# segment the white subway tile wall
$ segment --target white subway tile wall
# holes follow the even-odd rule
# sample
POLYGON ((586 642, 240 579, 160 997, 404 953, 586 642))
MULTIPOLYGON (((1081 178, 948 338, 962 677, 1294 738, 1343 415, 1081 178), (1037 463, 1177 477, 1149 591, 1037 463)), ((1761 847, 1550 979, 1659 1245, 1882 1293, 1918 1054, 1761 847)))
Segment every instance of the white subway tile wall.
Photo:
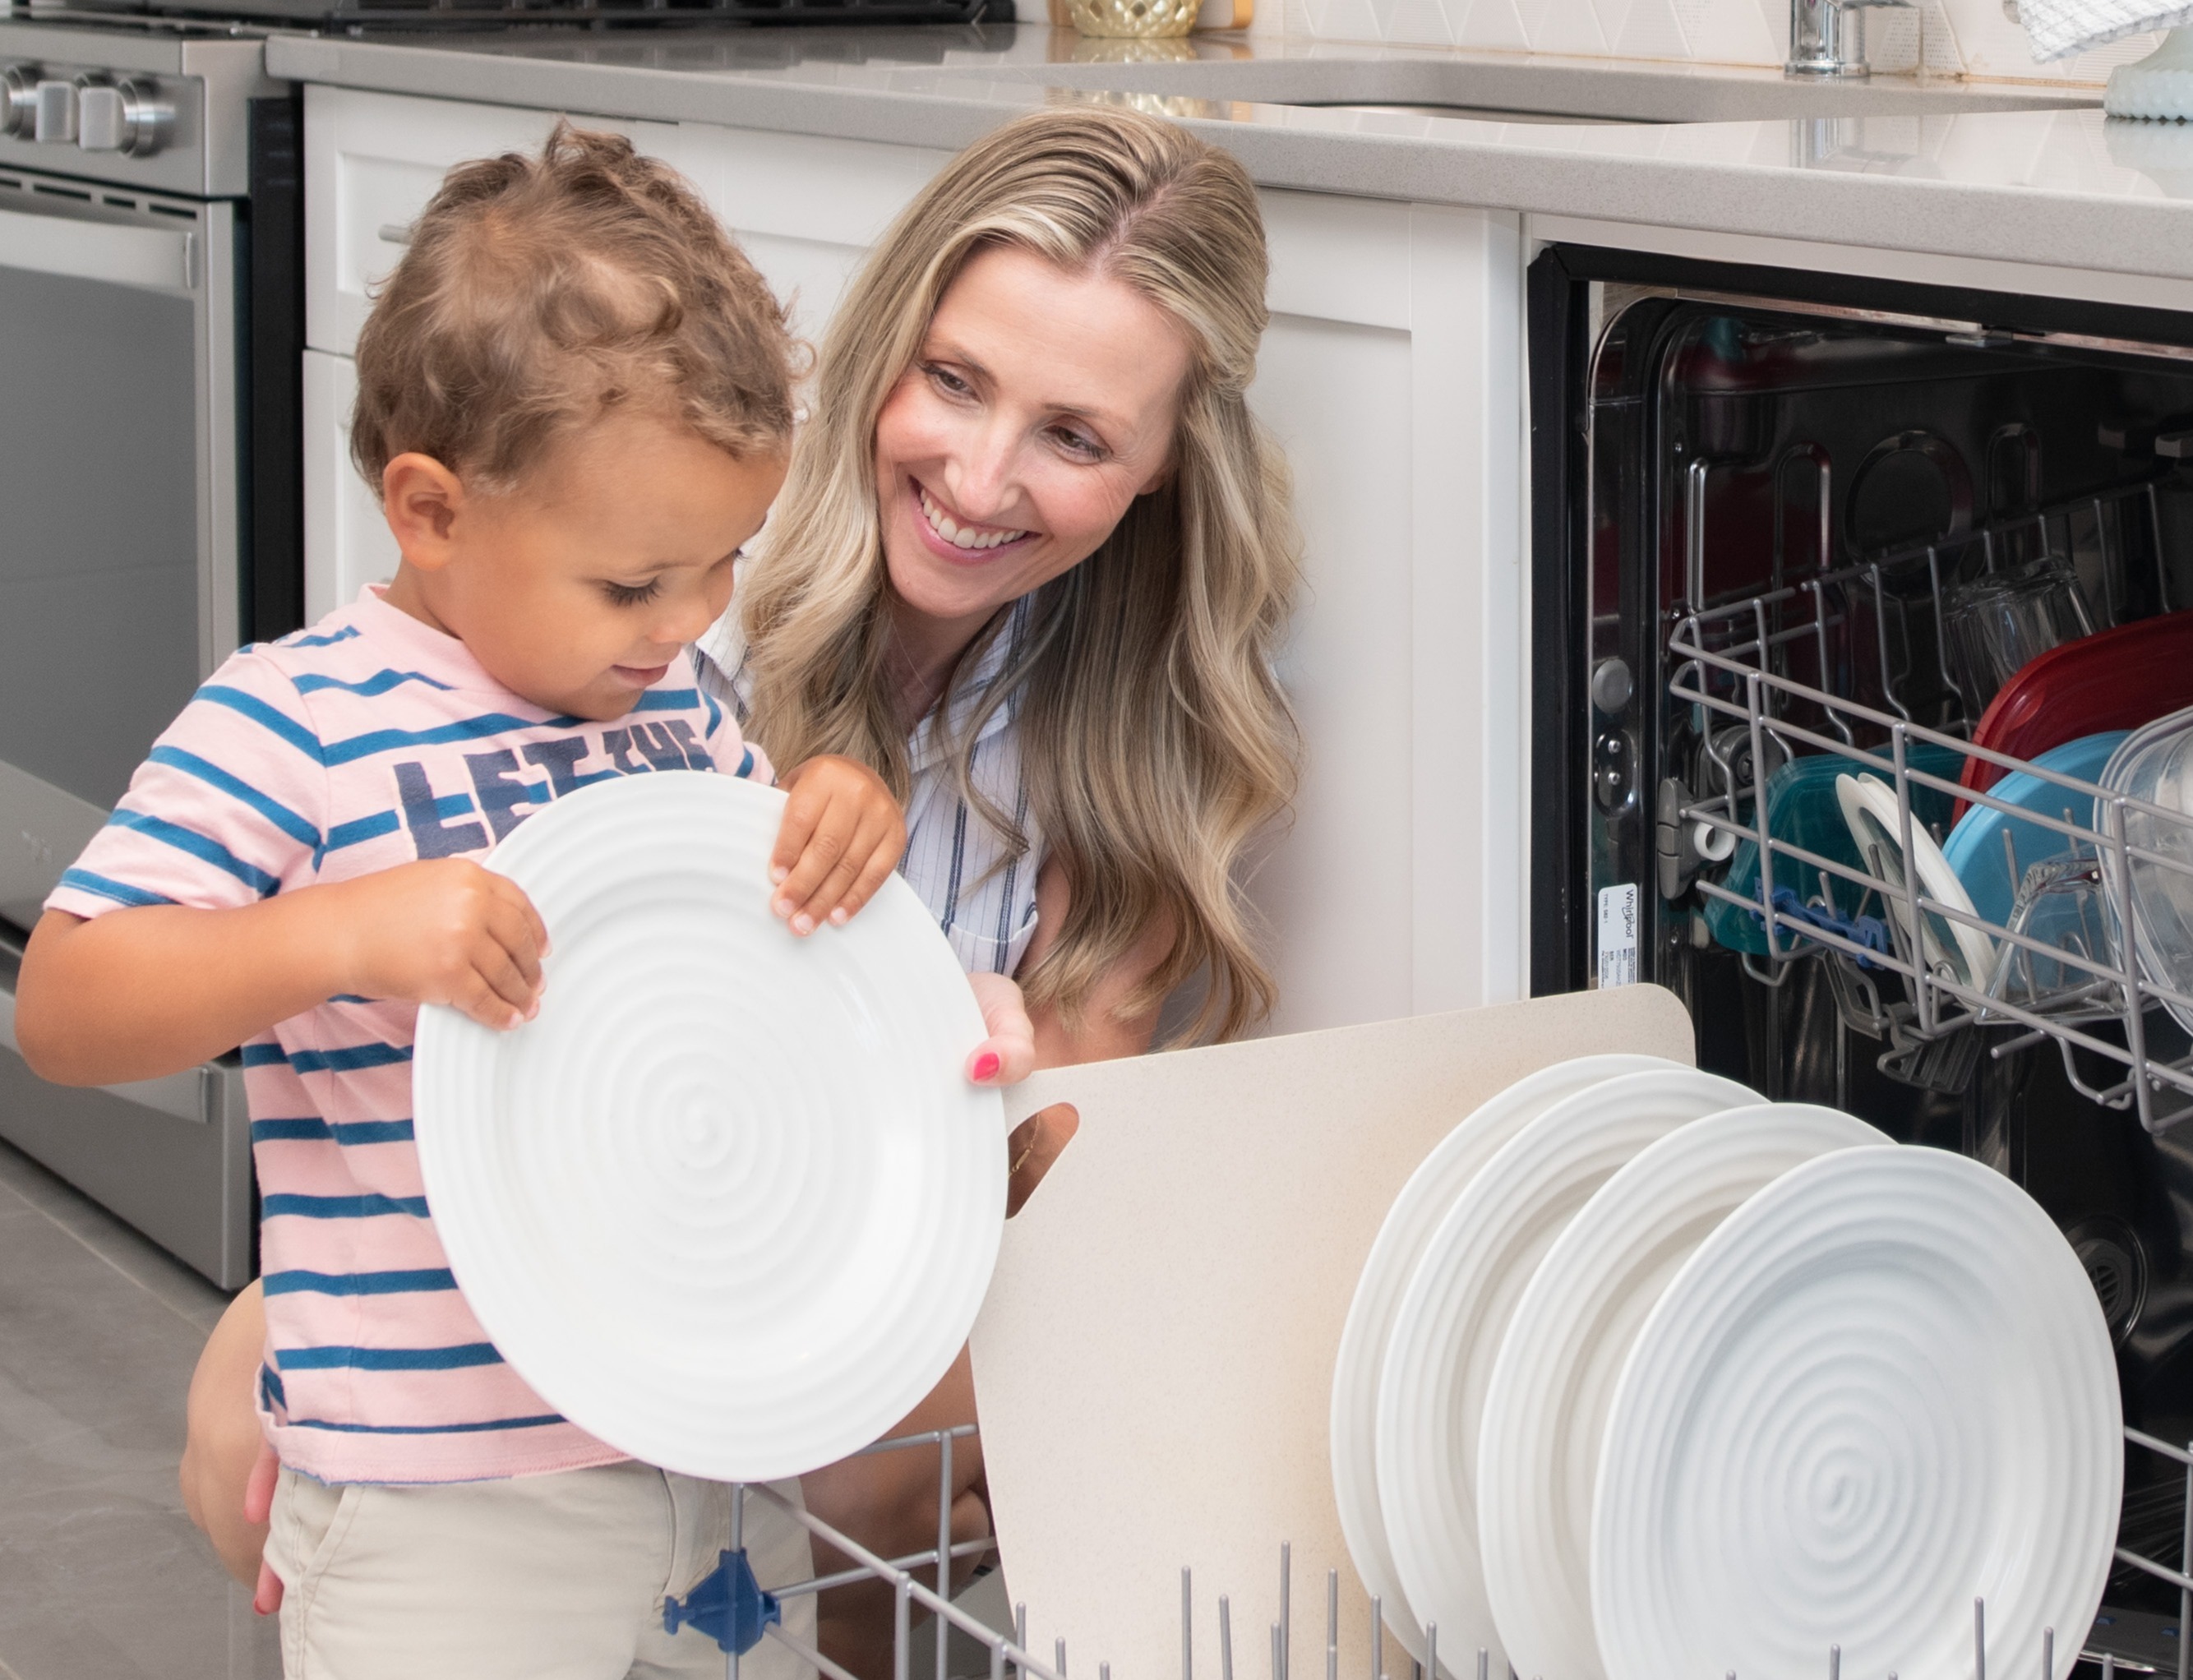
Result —
MULTIPOLYGON (((1255 31, 1324 40, 1765 66, 1778 66, 1787 56, 1789 0, 1267 0, 1257 11, 1255 31)), ((2001 0, 1918 0, 1908 9, 1871 9, 1865 14, 1869 60, 1881 71, 1998 80, 2103 83, 2113 66, 2147 54, 2159 37, 2145 34, 2048 65, 2033 61, 2023 31, 2005 15, 2001 0)))

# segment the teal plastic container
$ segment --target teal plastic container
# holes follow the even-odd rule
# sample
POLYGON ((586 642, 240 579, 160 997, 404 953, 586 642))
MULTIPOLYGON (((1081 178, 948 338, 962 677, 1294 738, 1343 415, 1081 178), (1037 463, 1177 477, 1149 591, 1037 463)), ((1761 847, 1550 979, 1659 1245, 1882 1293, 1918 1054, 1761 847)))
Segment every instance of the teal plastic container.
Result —
MULTIPOLYGON (((1887 782, 1890 777, 1876 764, 1830 752, 1787 761, 1769 777, 1766 791, 1768 830, 1774 837, 1857 870, 1864 867, 1835 796, 1835 777, 1870 774, 1887 782)), ((1728 950, 1765 956, 1768 948, 1760 914, 1717 899, 1707 900, 1706 923, 1715 941, 1728 950)), ((1912 742, 1906 755, 1910 768, 1954 783, 1962 768, 1964 755, 1950 748, 1912 742)), ((1756 903, 1759 889, 1758 846, 1748 839, 1739 843, 1721 884, 1756 903)), ((1938 832, 1947 832, 1954 808, 1952 794, 1914 784, 1913 811, 1915 819, 1938 832)), ((1820 871, 1799 860, 1778 854, 1775 881, 1809 903, 1820 892, 1820 871)), ((1846 917, 1858 914, 1861 890, 1851 883, 1830 875, 1833 908, 1846 917)))

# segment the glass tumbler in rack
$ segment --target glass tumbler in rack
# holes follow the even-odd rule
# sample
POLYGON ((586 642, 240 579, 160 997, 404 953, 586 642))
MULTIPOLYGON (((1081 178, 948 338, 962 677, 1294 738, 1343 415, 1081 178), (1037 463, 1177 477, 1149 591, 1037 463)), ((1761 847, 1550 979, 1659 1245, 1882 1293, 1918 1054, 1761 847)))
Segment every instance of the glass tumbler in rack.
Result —
POLYGON ((2094 624, 2070 561, 2053 554, 2013 572, 1987 574, 1951 586, 1944 606, 1945 639, 1955 679, 1965 701, 1968 717, 1977 720, 2007 680, 2033 659, 2055 647, 2093 632, 2094 624))

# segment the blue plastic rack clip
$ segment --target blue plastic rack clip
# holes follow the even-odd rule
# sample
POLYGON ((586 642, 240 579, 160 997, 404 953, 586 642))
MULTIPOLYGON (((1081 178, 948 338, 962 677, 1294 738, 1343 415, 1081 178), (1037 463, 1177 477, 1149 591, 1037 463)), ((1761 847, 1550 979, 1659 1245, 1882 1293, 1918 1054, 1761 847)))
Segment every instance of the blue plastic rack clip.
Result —
POLYGON ((712 1637, 723 1651, 746 1654, 759 1642, 768 1626, 781 1623, 781 1604, 776 1597, 760 1588, 743 1549, 722 1551, 717 1568, 695 1586, 683 1601, 666 1596, 663 1615, 665 1630, 674 1635, 682 1625, 688 1622, 712 1637))

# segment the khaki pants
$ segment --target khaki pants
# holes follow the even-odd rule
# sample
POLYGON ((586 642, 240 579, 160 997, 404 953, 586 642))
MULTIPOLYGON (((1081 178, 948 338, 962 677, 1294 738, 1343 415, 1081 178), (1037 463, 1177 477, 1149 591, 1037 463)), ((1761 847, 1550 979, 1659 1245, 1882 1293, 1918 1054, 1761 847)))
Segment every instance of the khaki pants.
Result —
MULTIPOLYGON (((730 1489, 629 1462, 536 1477, 458 1484, 328 1486, 283 1469, 278 1485, 265 1557, 287 1589, 279 1616, 285 1676, 295 1680, 698 1680, 724 1675, 727 1658, 710 1637, 686 1626, 673 1637, 662 1630, 664 1595, 684 1597, 730 1542, 730 1489)), ((744 1523, 749 1560, 765 1589, 810 1578, 813 1569, 806 1531, 760 1498, 748 1499, 744 1523)), ((768 1637, 741 1660, 741 1680, 813 1680, 814 1670, 768 1637)), ((785 1605, 787 1630, 813 1644, 814 1597, 804 1594, 785 1605)), ((797 1500, 796 1481, 775 1489, 797 1500)))

